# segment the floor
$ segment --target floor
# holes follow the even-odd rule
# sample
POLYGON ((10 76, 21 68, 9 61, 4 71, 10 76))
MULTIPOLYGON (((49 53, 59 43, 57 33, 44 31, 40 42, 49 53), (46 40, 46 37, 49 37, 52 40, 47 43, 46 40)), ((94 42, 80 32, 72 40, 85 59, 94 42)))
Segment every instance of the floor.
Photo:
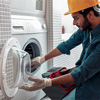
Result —
POLYGON ((49 97, 45 96, 45 97, 40 100, 51 100, 49 97))

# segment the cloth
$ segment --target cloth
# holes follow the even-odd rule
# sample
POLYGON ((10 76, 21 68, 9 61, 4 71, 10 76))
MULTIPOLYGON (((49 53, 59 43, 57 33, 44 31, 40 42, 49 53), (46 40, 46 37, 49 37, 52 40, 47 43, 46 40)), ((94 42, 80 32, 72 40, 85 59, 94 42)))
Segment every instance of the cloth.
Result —
MULTIPOLYGON (((44 88, 43 90, 46 94, 51 100, 62 100, 65 96, 69 95, 70 92, 73 91, 74 88, 75 90, 76 84, 75 82, 71 82, 68 84, 56 85, 49 87, 44 88)), ((76 67, 69 69, 68 69, 65 67, 54 67, 50 69, 47 71, 48 72, 42 74, 42 77, 45 78, 53 78, 61 76, 69 73, 76 68, 76 67)), ((75 96, 75 93, 74 94, 75 96)))
POLYGON ((79 59, 76 63, 76 68, 75 70, 71 72, 71 74, 76 82, 77 83, 75 96, 75 100, 100 100, 100 23, 95 29, 91 31, 88 29, 84 31, 81 31, 79 28, 67 41, 63 42, 56 47, 64 54, 70 54, 70 50, 79 45, 80 44, 82 44, 83 48, 81 55, 79 59), (91 34, 91 39, 90 37, 91 34))

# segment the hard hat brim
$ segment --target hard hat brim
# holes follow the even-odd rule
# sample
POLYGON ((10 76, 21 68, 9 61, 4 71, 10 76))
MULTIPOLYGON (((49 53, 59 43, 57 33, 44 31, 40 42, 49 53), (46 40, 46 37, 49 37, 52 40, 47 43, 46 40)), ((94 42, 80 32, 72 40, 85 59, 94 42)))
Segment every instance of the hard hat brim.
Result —
POLYGON ((100 0, 68 0, 68 5, 69 11, 64 14, 65 15, 72 14, 70 13, 78 12, 85 9, 92 7, 100 3, 100 0), (81 4, 77 6, 77 2, 80 1, 79 3, 81 4))
POLYGON ((63 15, 68 15, 72 13, 69 12, 67 12, 63 15))

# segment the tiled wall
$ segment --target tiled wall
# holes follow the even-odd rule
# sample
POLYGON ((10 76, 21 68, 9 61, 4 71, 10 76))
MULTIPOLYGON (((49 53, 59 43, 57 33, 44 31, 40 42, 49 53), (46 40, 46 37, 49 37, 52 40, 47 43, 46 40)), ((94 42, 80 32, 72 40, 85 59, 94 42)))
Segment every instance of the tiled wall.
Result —
MULTIPOLYGON (((58 0, 46 0, 47 2, 47 17, 46 15, 48 30, 48 52, 52 51, 59 43, 63 42, 62 37, 62 18, 63 18, 62 15, 61 8, 59 9, 58 5, 60 6, 60 2, 59 5, 57 1, 58 0)), ((62 67, 60 66, 64 67, 64 66, 68 68, 76 66, 75 65, 75 63, 78 59, 80 55, 81 49, 82 49, 81 45, 76 48, 72 50, 71 49, 71 54, 70 56, 66 55, 62 55, 54 58, 48 61, 48 66, 51 67, 55 66, 56 67, 60 67, 58 66, 62 67)), ((67 26, 68 26, 67 29, 68 27, 68 32, 74 32, 76 29, 76 27, 71 26, 72 24, 72 20, 70 14, 68 18, 67 16, 65 17, 70 19, 67 19, 67 21, 63 19, 64 20, 67 26)), ((66 4, 67 2, 66 0, 66 3, 65 0, 62 0, 63 4, 65 1, 66 4)), ((67 6, 65 5, 67 4, 63 5, 63 6, 67 6)), ((67 36, 66 39, 67 41, 67 36)))
MULTIPOLYGON (((5 43, 11 36, 11 26, 10 13, 10 0, 0 0, 0 54, 1 52, 1 51, 5 43)), ((0 100, 10 100, 10 99, 5 97, 1 90, 0 91, 0 100)))

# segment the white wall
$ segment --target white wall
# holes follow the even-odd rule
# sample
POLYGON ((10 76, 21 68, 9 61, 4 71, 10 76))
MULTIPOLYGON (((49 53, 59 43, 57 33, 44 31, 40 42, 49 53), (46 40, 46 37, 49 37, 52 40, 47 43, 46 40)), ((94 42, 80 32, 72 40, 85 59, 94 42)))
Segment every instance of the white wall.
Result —
POLYGON ((75 32, 76 29, 77 31, 77 27, 75 26, 73 26, 73 20, 70 13, 70 15, 66 15, 65 17, 64 13, 68 11, 68 9, 67 0, 54 0, 55 3, 56 1, 56 6, 59 7, 57 8, 61 10, 62 18, 62 25, 64 25, 65 29, 65 33, 71 33, 75 32))
POLYGON ((71 33, 75 32, 76 29, 77 31, 77 27, 73 25, 73 19, 70 13, 70 15, 64 15, 64 13, 68 11, 68 9, 67 0, 63 0, 62 5, 63 5, 62 8, 62 13, 63 11, 62 18, 62 25, 66 26, 65 27, 65 32, 67 33, 71 33))
MULTIPOLYGON (((68 39, 71 35, 73 32, 76 32, 74 31, 78 29, 74 26, 73 25, 73 20, 70 13, 70 15, 66 15, 65 17, 64 13, 68 11, 67 2, 67 0, 53 0, 56 5, 57 9, 58 8, 62 15, 61 18, 62 16, 62 25, 64 25, 65 29, 65 33, 67 34, 62 34, 62 40, 63 38, 62 42, 64 39, 64 41, 68 39)), ((58 56, 56 59, 55 57, 54 66, 58 66, 56 67, 61 66, 63 67, 64 66, 68 68, 70 68, 74 66, 75 66, 76 61, 79 59, 82 47, 81 49, 81 45, 71 50, 71 55, 70 56, 65 54, 65 55, 58 56)))

